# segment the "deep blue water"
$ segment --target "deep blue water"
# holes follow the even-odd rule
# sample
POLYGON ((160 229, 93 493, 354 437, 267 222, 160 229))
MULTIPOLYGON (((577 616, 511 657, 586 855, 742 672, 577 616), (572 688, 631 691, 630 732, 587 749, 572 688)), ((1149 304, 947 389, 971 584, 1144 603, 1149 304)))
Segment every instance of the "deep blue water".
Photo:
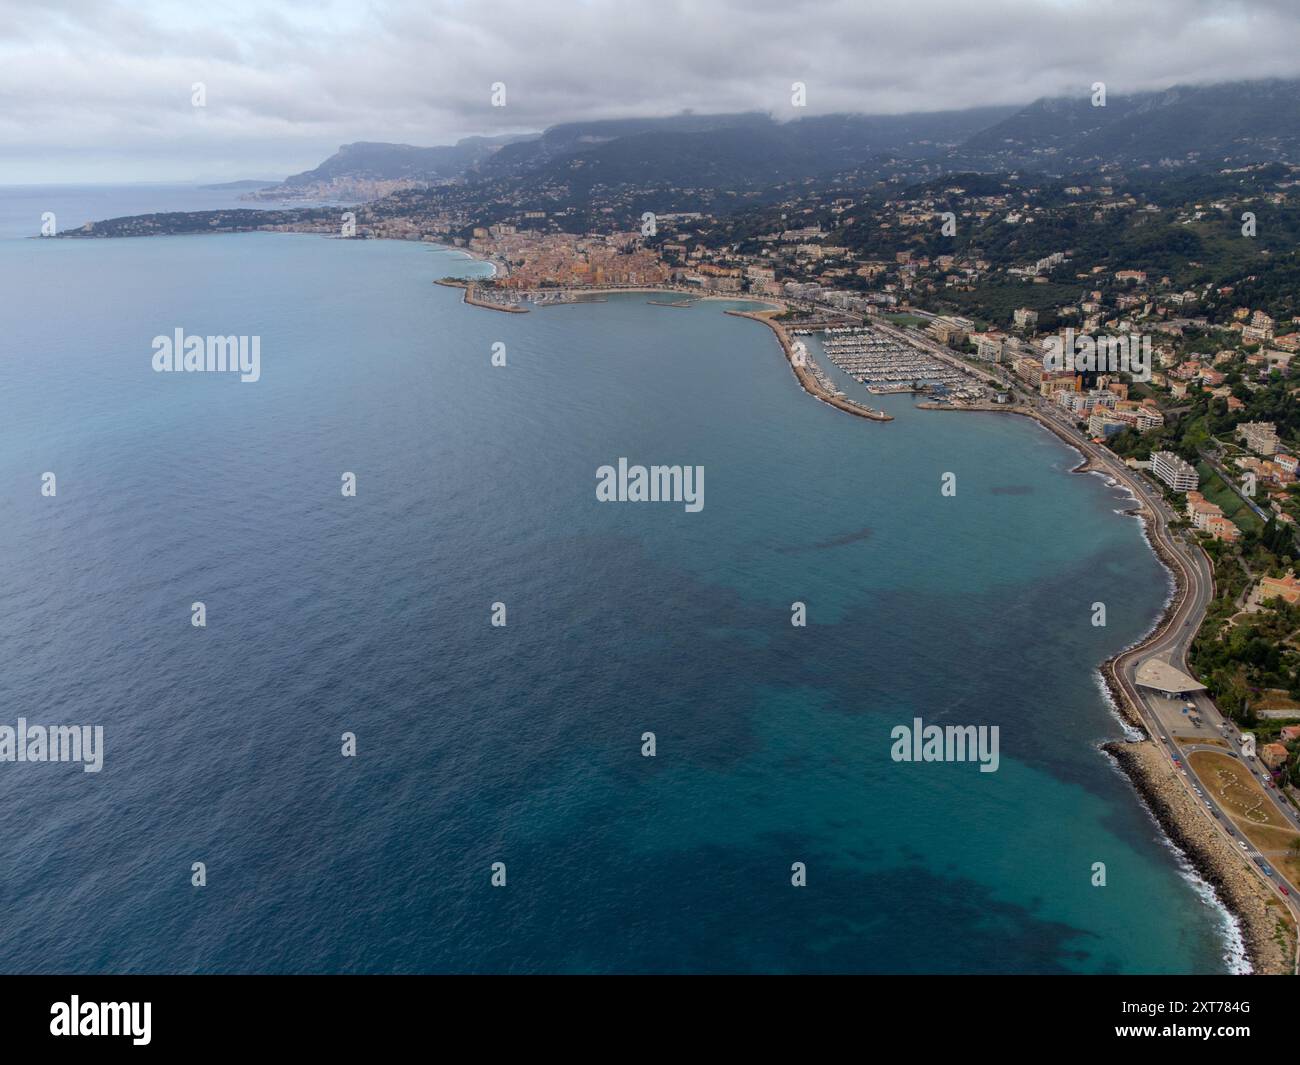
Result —
POLYGON ((1166 597, 1166 580, 1117 493, 1095 477, 1068 475, 1077 456, 1042 429, 1011 416, 921 413, 904 396, 877 400, 898 418, 876 425, 836 412, 799 392, 768 329, 706 305, 670 310, 633 296, 512 316, 468 307, 432 278, 482 267, 425 245, 254 234, 88 242, 0 240, 4 348, 0 355, 0 720, 104 725, 105 768, 0 763, 0 971, 556 971, 1187 972, 1225 969, 1224 919, 1194 888, 1128 785, 1095 746, 1120 731, 1097 687, 1094 665, 1149 627, 1166 597), (152 373, 150 339, 180 326, 189 334, 260 334, 262 379, 152 373), (705 509, 596 502, 595 469, 618 460, 705 466, 705 509), (912 720, 1000 726, 1001 768, 892 762, 889 729, 912 720), (789 625, 794 600, 808 603, 808 628, 789 625), (358 757, 340 757, 342 732, 358 735, 358 757), (189 625, 193 601, 207 604, 207 629, 189 625), (42 472, 58 474, 57 498, 39 494, 42 472), (1090 625, 1092 602, 1108 604, 1108 627, 1090 625), (488 625, 494 601, 507 603, 508 626, 488 625), (342 472, 357 473, 357 498, 341 497, 342 472), (657 733, 657 757, 640 756, 643 731, 657 733), (790 886, 794 861, 807 863, 808 887, 790 886), (206 862, 208 886, 190 886, 194 861, 206 862), (1106 862, 1108 886, 1090 886, 1094 861, 1106 862), (957 496, 940 495, 942 473, 957 473, 957 496), (506 343, 508 366, 490 366, 495 341, 506 343), (496 861, 507 863, 507 886, 489 884, 496 861))

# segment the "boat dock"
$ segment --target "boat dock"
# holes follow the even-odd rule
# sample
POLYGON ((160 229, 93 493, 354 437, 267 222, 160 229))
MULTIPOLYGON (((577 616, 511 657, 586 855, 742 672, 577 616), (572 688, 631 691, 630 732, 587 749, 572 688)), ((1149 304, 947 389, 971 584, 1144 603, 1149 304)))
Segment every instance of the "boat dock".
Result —
POLYGON ((774 332, 797 380, 807 393, 837 409, 874 421, 885 422, 893 420, 893 416, 858 403, 848 397, 830 381, 829 377, 806 350, 806 345, 800 345, 797 351, 788 331, 770 316, 771 312, 761 313, 731 309, 724 312, 729 315, 746 318, 765 324, 774 332))
POLYGON ((801 335, 817 334, 824 352, 832 363, 866 387, 871 394, 890 394, 919 392, 968 401, 974 401, 983 397, 985 390, 959 369, 938 359, 925 350, 867 326, 834 328, 821 330, 802 328, 794 331, 801 335))

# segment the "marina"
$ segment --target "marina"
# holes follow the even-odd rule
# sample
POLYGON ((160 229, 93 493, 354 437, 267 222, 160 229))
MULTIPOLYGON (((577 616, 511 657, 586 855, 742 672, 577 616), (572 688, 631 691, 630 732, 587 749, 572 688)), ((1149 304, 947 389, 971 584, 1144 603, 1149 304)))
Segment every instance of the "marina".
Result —
POLYGON ((830 378, 824 369, 810 355, 804 353, 804 366, 823 391, 838 398, 842 398, 846 395, 830 378))
POLYGON ((821 330, 802 328, 793 331, 798 335, 816 335, 827 358, 840 369, 865 386, 871 394, 924 393, 968 402, 982 398, 986 390, 959 369, 941 362, 924 350, 878 332, 869 327, 840 327, 821 330))

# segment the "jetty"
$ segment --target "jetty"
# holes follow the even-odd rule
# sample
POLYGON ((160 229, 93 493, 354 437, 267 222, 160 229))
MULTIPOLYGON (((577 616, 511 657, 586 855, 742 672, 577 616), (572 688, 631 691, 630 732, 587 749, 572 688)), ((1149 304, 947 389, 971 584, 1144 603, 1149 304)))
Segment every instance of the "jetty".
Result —
POLYGON ((464 290, 463 302, 469 305, 510 313, 529 313, 529 308, 521 306, 518 302, 514 301, 507 302, 488 299, 480 294, 479 287, 469 282, 451 278, 435 279, 434 284, 464 290))
POLYGON ((848 413, 871 420, 885 422, 893 420, 893 416, 848 399, 843 392, 835 388, 822 370, 806 352, 796 357, 793 342, 784 327, 770 316, 775 312, 756 312, 736 310, 726 310, 727 314, 760 322, 771 328, 778 340, 796 378, 805 391, 819 400, 848 413))

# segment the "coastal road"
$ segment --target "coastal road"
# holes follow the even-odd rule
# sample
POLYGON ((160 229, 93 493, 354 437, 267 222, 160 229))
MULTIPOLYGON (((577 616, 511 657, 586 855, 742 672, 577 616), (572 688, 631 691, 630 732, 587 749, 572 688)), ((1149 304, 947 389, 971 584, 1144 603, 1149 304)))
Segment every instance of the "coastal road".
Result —
MULTIPOLYGON (((1035 399, 1034 410, 1054 426, 1095 465, 1125 485, 1155 518, 1148 526, 1148 534, 1166 562, 1180 569, 1183 593, 1158 631, 1147 641, 1116 658, 1115 675, 1134 706, 1140 708, 1148 730, 1219 833, 1249 859, 1259 854, 1215 799, 1213 790, 1186 760, 1188 752, 1200 749, 1226 752, 1214 742, 1181 748, 1162 718, 1168 719, 1168 708, 1160 706, 1160 696, 1138 687, 1135 675, 1140 664, 1154 657, 1190 675, 1186 656, 1214 593, 1212 564, 1202 549, 1170 531, 1167 524, 1177 516, 1157 487, 1127 467, 1113 453, 1080 434, 1069 414, 1035 399)), ((1194 705, 1207 739, 1219 739, 1250 774, 1260 780, 1260 770, 1241 754, 1240 732, 1203 691, 1186 701, 1194 705)), ((1268 877, 1252 860, 1250 868, 1286 906, 1300 927, 1300 883, 1286 878, 1273 861, 1274 877, 1268 877), (1291 894, 1279 891, 1279 884, 1286 886, 1291 894)), ((1265 793, 1286 822, 1300 830, 1300 816, 1275 790, 1265 786, 1265 793)))
MULTIPOLYGON (((1114 677, 1189 796, 1231 853, 1240 852, 1245 865, 1286 909, 1300 934, 1300 883, 1286 877, 1272 860, 1273 876, 1266 875, 1257 862, 1264 858, 1215 799, 1213 791, 1188 762, 1187 755, 1198 750, 1228 752, 1242 762, 1242 768, 1258 780, 1262 777, 1256 764, 1241 755, 1239 731, 1203 691, 1189 699, 1201 724, 1198 730, 1209 743, 1193 742, 1181 748, 1161 716, 1178 724, 1182 721, 1182 702, 1169 719, 1170 708, 1159 706, 1160 696, 1139 687, 1135 679, 1139 665, 1154 657, 1189 675, 1187 653, 1214 596, 1213 567, 1203 549, 1169 530, 1169 523, 1179 517, 1156 485, 1122 463, 1118 456, 1080 432, 1072 416, 1038 396, 1030 396, 1026 406, 1033 415, 1084 454, 1092 469, 1106 473, 1128 488, 1143 509, 1153 517, 1146 527, 1154 549, 1169 568, 1177 570, 1180 593, 1155 633, 1139 645, 1119 655, 1114 662, 1114 677)), ((919 331, 900 329, 873 317, 865 324, 920 348, 997 388, 1011 387, 1005 379, 964 362, 919 331)), ((1300 816, 1276 791, 1266 786, 1262 790, 1286 823, 1300 829, 1300 816)), ((1299 933, 1292 971, 1300 973, 1300 937, 1299 933)))

